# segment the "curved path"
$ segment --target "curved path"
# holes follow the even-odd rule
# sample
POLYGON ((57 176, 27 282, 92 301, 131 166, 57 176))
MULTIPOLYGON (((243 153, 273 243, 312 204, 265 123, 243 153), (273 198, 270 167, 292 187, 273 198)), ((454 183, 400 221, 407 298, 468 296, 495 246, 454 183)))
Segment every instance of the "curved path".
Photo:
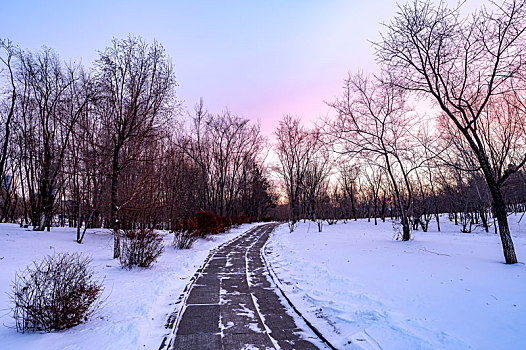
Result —
POLYGON ((234 349, 318 349, 321 343, 314 335, 298 328, 294 317, 289 314, 275 291, 261 256, 261 249, 277 224, 266 224, 254 228, 237 238, 213 251, 202 269, 198 271, 186 297, 185 303, 174 326, 175 338, 167 345, 171 349, 219 349, 223 350, 234 349))

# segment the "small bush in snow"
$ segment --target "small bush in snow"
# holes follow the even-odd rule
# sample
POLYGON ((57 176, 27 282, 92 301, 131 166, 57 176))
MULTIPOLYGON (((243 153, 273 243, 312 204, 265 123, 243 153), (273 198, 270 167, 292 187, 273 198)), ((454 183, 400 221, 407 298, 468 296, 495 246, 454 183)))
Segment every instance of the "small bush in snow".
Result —
POLYGON ((200 234, 197 228, 197 224, 194 218, 185 218, 177 223, 174 232, 174 239, 172 243, 173 246, 179 249, 189 249, 197 239, 200 234))
POLYGON ((232 220, 228 217, 225 216, 221 217, 221 220, 223 228, 223 232, 225 232, 229 230, 232 226, 232 220))
POLYGON ((328 225, 333 225, 338 223, 338 219, 334 218, 331 219, 331 218, 325 220, 327 221, 328 225))
POLYGON ((134 266, 149 268, 164 251, 164 247, 162 237, 152 229, 141 229, 124 230, 121 236, 121 251, 120 260, 121 266, 131 269, 134 266))
POLYGON ((245 223, 249 223, 250 221, 250 219, 246 216, 242 216, 244 215, 240 216, 232 217, 232 222, 233 226, 238 226, 245 223))
POLYGON ((93 277, 93 271, 90 265, 92 260, 77 253, 59 253, 47 256, 41 261, 35 261, 24 270, 16 274, 12 287, 10 297, 14 305, 12 309, 17 331, 45 331, 60 330, 72 327, 85 321, 100 305, 99 299, 103 289, 102 283, 96 281, 93 277))

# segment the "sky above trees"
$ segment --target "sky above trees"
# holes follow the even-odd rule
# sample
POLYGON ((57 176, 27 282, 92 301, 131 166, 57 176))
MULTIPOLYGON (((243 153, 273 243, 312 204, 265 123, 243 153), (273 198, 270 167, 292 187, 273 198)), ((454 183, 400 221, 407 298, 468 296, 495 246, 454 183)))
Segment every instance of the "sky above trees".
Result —
POLYGON ((113 37, 123 38, 130 34, 139 35, 149 42, 155 39, 164 45, 174 64, 178 84, 177 95, 190 110, 201 96, 210 111, 219 112, 227 107, 233 112, 255 120, 261 120, 263 134, 270 135, 284 114, 303 117, 304 121, 314 120, 331 112, 325 101, 333 101, 339 94, 348 72, 358 70, 375 71, 373 50, 368 40, 378 40, 382 22, 388 22, 396 11, 395 2, 388 0, 370 1, 259 1, 120 1, 79 2, 61 1, 5 1, 0 12, 0 34, 32 52, 44 45, 54 49, 63 60, 80 60, 89 67, 100 51, 109 45, 113 37))

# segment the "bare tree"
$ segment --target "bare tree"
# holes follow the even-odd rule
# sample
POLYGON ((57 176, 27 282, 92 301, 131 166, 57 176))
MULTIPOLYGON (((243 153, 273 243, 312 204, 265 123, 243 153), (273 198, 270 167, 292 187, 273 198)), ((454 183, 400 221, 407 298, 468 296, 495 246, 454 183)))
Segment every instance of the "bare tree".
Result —
MULTIPOLYGON (((505 93, 510 99, 517 94, 510 94, 523 78, 526 53, 525 35, 526 27, 526 0, 509 0, 500 5, 492 4, 493 10, 484 7, 467 20, 461 19, 459 7, 451 9, 442 2, 435 7, 429 0, 417 0, 400 7, 398 14, 388 26, 380 42, 376 44, 378 60, 388 72, 396 76, 398 85, 405 89, 419 93, 434 100, 468 144, 483 174, 492 197, 494 211, 497 218, 506 263, 512 264, 517 262, 507 220, 505 201, 501 189, 506 180, 526 163, 526 153, 514 159, 506 158, 507 167, 497 166, 491 150, 491 144, 484 142, 482 122, 483 116, 492 114, 491 103, 505 93)), ((512 105, 519 101, 515 98, 512 105)))
POLYGON ((342 190, 344 194, 344 198, 349 201, 350 207, 350 213, 352 217, 356 222, 357 218, 356 201, 357 191, 357 186, 358 178, 360 174, 360 168, 359 164, 351 164, 349 160, 345 159, 341 162, 339 171, 340 175, 339 178, 342 190))
POLYGON ((284 185, 290 209, 289 219, 295 224, 300 218, 301 212, 300 201, 305 184, 306 178, 312 163, 315 152, 321 145, 317 136, 312 134, 301 125, 299 119, 286 116, 280 123, 278 128, 275 133, 277 140, 276 151, 278 156, 279 162, 277 170, 284 185))
POLYGON ((244 167, 243 173, 238 184, 239 189, 239 193, 236 199, 235 204, 237 207, 234 213, 239 213, 247 216, 253 220, 260 221, 264 219, 267 212, 271 207, 275 205, 276 200, 275 196, 271 193, 271 188, 266 171, 262 164, 253 162, 244 167))
POLYGON ((258 162, 258 157, 261 153, 265 141, 261 135, 259 125, 251 125, 248 119, 243 119, 226 111, 222 114, 211 118, 207 121, 207 135, 209 142, 212 161, 210 181, 213 207, 219 215, 228 216, 233 215, 234 206, 242 187, 240 183, 248 173, 250 167, 258 162))
MULTIPOLYGON (((101 52, 99 58, 95 64, 95 73, 96 87, 98 91, 98 112, 101 122, 103 135, 99 149, 109 161, 107 172, 110 178, 110 227, 118 231, 117 213, 120 205, 118 192, 121 173, 131 162, 139 157, 143 146, 147 139, 158 137, 159 128, 167 122, 173 110, 175 80, 172 65, 166 55, 164 48, 158 42, 148 45, 141 38, 130 36, 124 40, 114 39, 111 45, 101 52)), ((114 258, 119 257, 119 234, 114 234, 114 258)))
POLYGON ((0 102, 1 114, 2 131, 1 135, 0 164, 0 179, 3 179, 8 150, 10 139, 11 127, 15 111, 16 93, 17 95, 14 74, 13 59, 17 52, 17 48, 8 40, 0 39, 0 48, 3 52, 0 56, 0 61, 3 65, 0 69, 0 74, 5 75, 7 82, 7 86, 1 86, 2 91, 0 91, 2 98, 0 102))
MULTIPOLYGON (((323 144, 321 129, 314 128, 309 132, 311 141, 315 143, 315 147, 311 151, 310 161, 306 169, 301 192, 303 213, 304 217, 315 221, 321 219, 319 211, 324 206, 320 202, 328 199, 329 195, 328 191, 329 185, 328 180, 332 170, 332 159, 330 151, 323 144)), ((319 221, 320 226, 322 221, 319 221)))
POLYGON ((11 197, 14 192, 14 181, 15 177, 13 172, 7 176, 7 164, 10 142, 11 130, 14 118, 17 92, 15 82, 15 74, 14 59, 19 51, 10 40, 0 39, 0 81, 2 85, 0 85, 0 122, 2 126, 0 130, 0 190, 3 201, 2 210, 0 213, 0 220, 2 220, 7 216, 7 212, 11 203, 11 197))
POLYGON ((31 222, 35 230, 42 230, 51 226, 56 198, 61 189, 63 165, 73 128, 91 96, 89 86, 89 80, 80 65, 71 64, 64 67, 56 54, 51 49, 45 48, 37 54, 21 53, 21 63, 17 75, 19 95, 17 110, 19 127, 21 156, 24 160, 25 183, 31 206, 31 222))
POLYGON ((261 134, 259 125, 251 124, 249 120, 238 116, 227 110, 217 115, 209 113, 201 100, 196 106, 190 130, 179 137, 178 147, 192 162, 194 166, 199 172, 199 182, 196 190, 200 192, 198 196, 201 210, 209 210, 223 216, 246 215, 238 204, 244 200, 240 197, 242 193, 247 194, 245 186, 255 185, 261 174, 262 155, 267 141, 261 134), (257 181, 250 184, 250 180, 257 181))
MULTIPOLYGON (((377 225, 378 211, 378 204, 380 195, 380 191, 383 180, 384 172, 382 168, 373 162, 366 162, 366 168, 363 174, 366 180, 370 194, 370 198, 372 202, 374 220, 374 224, 377 225)), ((370 216, 368 213, 368 219, 370 216)))
POLYGON ((390 83, 381 81, 377 77, 373 80, 359 74, 350 77, 346 81, 343 97, 330 105, 335 109, 338 115, 336 121, 329 126, 328 131, 334 141, 335 151, 341 154, 356 155, 375 162, 384 168, 392 187, 403 230, 402 240, 406 241, 410 239, 409 211, 412 201, 412 189, 409 179, 409 175, 413 168, 409 162, 412 150, 412 136, 410 132, 410 121, 402 92, 390 83))

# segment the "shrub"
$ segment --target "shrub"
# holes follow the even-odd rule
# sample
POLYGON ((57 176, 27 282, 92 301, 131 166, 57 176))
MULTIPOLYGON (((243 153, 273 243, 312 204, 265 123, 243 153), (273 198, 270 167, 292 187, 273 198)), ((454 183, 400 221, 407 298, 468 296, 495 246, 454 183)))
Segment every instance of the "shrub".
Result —
POLYGON ((102 283, 94 280, 91 265, 91 259, 76 253, 59 253, 46 256, 42 261, 35 261, 24 270, 16 274, 12 287, 10 297, 14 305, 12 309, 17 331, 45 331, 60 330, 72 327, 86 321, 89 317, 100 305, 99 299, 103 289, 102 283))
POLYGON ((174 232, 174 239, 172 243, 173 246, 179 249, 189 249, 197 239, 199 236, 199 232, 197 229, 197 224, 194 218, 185 218, 177 223, 174 232))
POLYGON ((149 268, 164 251, 163 241, 161 236, 152 229, 147 229, 141 228, 139 229, 125 230, 121 237, 121 251, 120 260, 121 266, 130 269, 134 266, 149 268))
POLYGON ((226 216, 222 217, 221 216, 221 220, 223 228, 223 232, 225 232, 231 228, 232 226, 232 220, 228 217, 224 217, 226 216))
POLYGON ((334 218, 330 218, 326 219, 326 220, 329 225, 333 225, 338 223, 338 219, 334 218))
POLYGON ((216 214, 212 212, 208 211, 200 211, 195 214, 195 219, 197 224, 197 228, 202 236, 209 234, 215 234, 220 233, 223 228, 222 225, 221 218, 216 214))
POLYGON ((234 226, 238 226, 245 223, 249 223, 250 220, 249 219, 247 216, 243 216, 244 215, 240 216, 234 217, 232 219, 232 222, 234 226))

